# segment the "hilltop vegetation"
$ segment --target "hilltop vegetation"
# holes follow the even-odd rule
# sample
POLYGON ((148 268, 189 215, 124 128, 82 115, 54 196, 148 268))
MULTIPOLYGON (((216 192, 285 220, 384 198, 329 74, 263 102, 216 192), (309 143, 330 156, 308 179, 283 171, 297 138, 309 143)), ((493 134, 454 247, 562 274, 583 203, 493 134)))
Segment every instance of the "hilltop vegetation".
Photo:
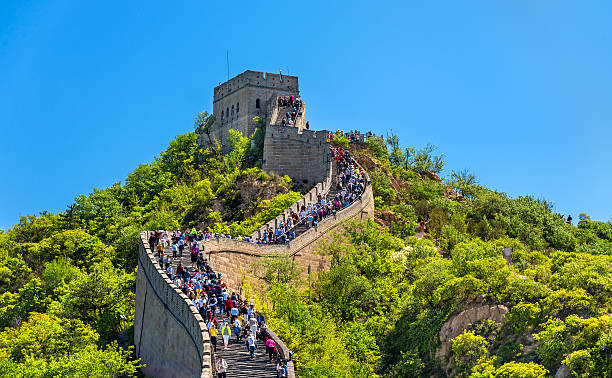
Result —
MULTIPOLYGON (((612 256, 612 224, 592 221, 584 214, 576 227, 566 224, 548 202, 528 197, 512 198, 479 185, 475 177, 467 172, 454 172, 445 180, 438 179, 445 160, 431 147, 401 149, 399 140, 393 136, 386 140, 372 138, 364 145, 351 145, 341 136, 335 142, 346 145, 370 175, 375 196, 376 219, 349 223, 320 250, 332 261, 331 269, 308 282, 288 259, 270 260, 257 267, 259 306, 267 308, 268 321, 294 352, 300 377, 444 376, 503 377, 552 375, 564 363, 575 376, 612 376, 612 256), (450 352, 437 357, 441 325, 465 309, 481 304, 504 305, 509 310, 504 325, 476 322, 451 342, 450 352), (502 256, 502 248, 512 249, 512 266, 508 266, 502 256), (426 220, 427 234, 416 237, 419 221, 426 220)), ((253 140, 234 134, 232 153, 222 155, 219 147, 201 149, 194 132, 178 136, 152 163, 139 166, 123 182, 76 197, 64 212, 23 217, 15 227, 0 234, 0 376, 6 376, 18 371, 23 377, 86 376, 91 377, 134 376, 139 364, 130 360, 130 334, 133 321, 137 236, 141 230, 195 226, 238 236, 249 234, 300 198, 288 178, 267 174, 256 166, 261 152, 261 133, 254 135, 253 140)), ((203 128, 213 120, 201 113, 195 126, 203 128)))
MULTIPOLYGON (((105 377, 135 374, 138 364, 131 361, 130 338, 133 324, 136 259, 139 233, 143 230, 194 227, 238 235, 247 235, 294 203, 301 195, 291 190, 293 184, 289 178, 268 174, 256 167, 258 143, 251 146, 250 139, 235 133, 232 153, 221 155, 219 146, 203 150, 197 143, 197 134, 193 132, 176 137, 153 163, 140 165, 121 183, 80 196, 62 212, 55 214, 44 212, 37 216, 21 217, 19 223, 5 232, 0 231, 0 351, 0 376, 13 376, 16 371, 26 377, 54 376, 105 377), (118 349, 118 341, 126 350, 118 349)), ((212 121, 204 112, 195 124, 212 121)))
MULTIPOLYGON (((444 163, 442 155, 435 156, 433 147, 400 149, 397 137, 372 138, 364 145, 351 145, 351 151, 371 177, 376 207, 375 220, 348 223, 335 239, 320 249, 332 260, 332 268, 309 283, 296 275, 280 280, 268 279, 269 289, 260 297, 261 305, 269 308, 269 321, 294 351, 298 373, 304 377, 409 377, 426 376, 529 377, 552 376, 563 363, 573 376, 612 377, 612 224, 589 220, 584 214, 576 227, 567 224, 548 202, 527 197, 512 198, 479 185, 475 177, 467 172, 453 172, 445 182, 437 177, 444 163), (486 320, 473 322, 462 334, 451 340, 450 353, 440 353, 440 331, 444 323, 465 309, 484 305, 504 305, 508 310, 507 321, 500 325, 486 320), (415 236, 420 220, 425 220, 428 232, 422 239, 415 236), (502 255, 503 247, 512 249, 512 265, 508 266, 502 255)), ((280 270, 279 264, 269 264, 268 270, 280 270)))

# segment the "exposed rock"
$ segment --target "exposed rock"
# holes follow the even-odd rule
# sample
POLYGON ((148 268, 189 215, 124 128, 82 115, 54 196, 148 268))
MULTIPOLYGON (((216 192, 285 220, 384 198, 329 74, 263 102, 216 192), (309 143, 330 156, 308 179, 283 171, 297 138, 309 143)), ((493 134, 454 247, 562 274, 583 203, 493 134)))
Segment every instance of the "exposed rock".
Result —
POLYGON ((442 182, 441 178, 435 173, 428 171, 424 171, 426 172, 423 172, 424 175, 433 180, 440 182, 442 182))
MULTIPOLYGON (((524 347, 523 346, 522 353, 525 355, 531 353, 536 350, 539 346, 540 345, 539 342, 535 342, 531 344, 524 347)), ((533 342, 533 339, 532 340, 533 342)))
POLYGON ((554 376, 556 378, 562 378, 569 377, 571 373, 569 366, 562 364, 557 371, 554 376))
MULTIPOLYGON (((473 324, 480 322, 494 321, 498 325, 503 324, 506 319, 506 315, 509 311, 507 307, 502 305, 477 304, 453 316, 444 323, 439 333, 440 346, 436 351, 436 357, 440 359, 442 366, 445 366, 447 373, 451 372, 455 368, 450 355, 451 351, 451 340, 460 335, 473 324)), ((481 300, 484 301, 484 296, 481 300)))

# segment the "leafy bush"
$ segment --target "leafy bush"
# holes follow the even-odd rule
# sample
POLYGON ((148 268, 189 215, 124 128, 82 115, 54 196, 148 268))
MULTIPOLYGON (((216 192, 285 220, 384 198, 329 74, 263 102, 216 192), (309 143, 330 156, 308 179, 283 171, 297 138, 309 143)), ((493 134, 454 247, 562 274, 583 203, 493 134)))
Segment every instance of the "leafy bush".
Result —
POLYGON ((488 355, 487 345, 488 344, 485 338, 472 332, 465 332, 453 339, 451 343, 451 348, 456 365, 459 373, 467 373, 476 364, 478 360, 488 355))
POLYGON ((384 161, 388 160, 389 158, 387 147, 382 137, 372 136, 367 139, 365 143, 374 156, 384 161))
POLYGON ((332 143, 333 146, 340 147, 346 150, 349 148, 349 139, 345 136, 339 133, 336 133, 333 138, 332 143))
POLYGON ((548 376, 546 375, 550 372, 542 366, 532 362, 526 363, 512 362, 508 362, 503 365, 497 369, 495 373, 495 377, 508 378, 538 378, 548 376))

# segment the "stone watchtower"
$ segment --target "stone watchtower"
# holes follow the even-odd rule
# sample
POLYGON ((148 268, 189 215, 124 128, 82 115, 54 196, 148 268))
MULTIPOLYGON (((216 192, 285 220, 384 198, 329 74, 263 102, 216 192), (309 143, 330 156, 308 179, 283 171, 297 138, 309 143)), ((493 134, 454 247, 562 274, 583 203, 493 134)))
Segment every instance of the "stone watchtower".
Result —
MULTIPOLYGON (((305 190, 327 179, 331 173, 330 168, 331 157, 327 140, 327 130, 314 131, 306 129, 305 103, 301 102, 294 121, 283 126, 283 119, 286 114, 292 112, 293 108, 284 104, 280 104, 276 101, 279 96, 290 96, 299 97, 298 77, 247 70, 241 74, 214 88, 213 111, 216 119, 211 129, 211 138, 220 141, 224 153, 231 151, 229 135, 231 129, 241 132, 243 136, 252 136, 257 126, 253 118, 259 115, 266 125, 262 167, 265 171, 290 176, 301 190, 305 190)), ((199 138, 199 143, 205 146, 210 143, 208 135, 202 134, 199 138)))
MULTIPOLYGON (((270 123, 277 96, 299 96, 298 77, 247 70, 241 74, 221 84, 214 88, 213 110, 216 120, 212 128, 212 137, 218 139, 225 151, 230 147, 228 130, 233 129, 239 131, 245 136, 251 136, 255 130, 256 125, 252 118, 259 116, 266 124, 270 123)), ((208 143, 207 135, 202 135, 199 142, 204 145, 208 143)))

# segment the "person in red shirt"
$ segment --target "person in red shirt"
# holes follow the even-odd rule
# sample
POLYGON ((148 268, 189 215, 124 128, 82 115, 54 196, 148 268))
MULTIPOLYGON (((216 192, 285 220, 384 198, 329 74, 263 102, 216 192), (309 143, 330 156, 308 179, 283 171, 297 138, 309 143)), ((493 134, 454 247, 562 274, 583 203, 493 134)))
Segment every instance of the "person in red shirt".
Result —
POLYGON ((228 298, 225 302, 224 307, 225 305, 225 312, 227 317, 229 318, 231 310, 233 306, 233 301, 228 296, 228 298))

